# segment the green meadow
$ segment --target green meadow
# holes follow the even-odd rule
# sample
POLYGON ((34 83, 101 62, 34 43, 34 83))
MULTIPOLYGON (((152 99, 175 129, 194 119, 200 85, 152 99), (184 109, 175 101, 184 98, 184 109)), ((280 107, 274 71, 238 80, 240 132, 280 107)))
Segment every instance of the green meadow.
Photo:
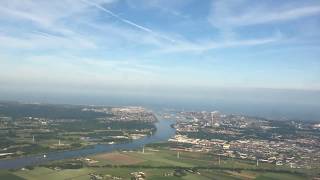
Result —
POLYGON ((277 180, 296 180, 311 179, 318 175, 319 169, 303 170, 305 169, 291 169, 287 167, 280 167, 270 164, 260 163, 257 168, 255 162, 236 159, 232 159, 220 158, 220 165, 219 162, 219 157, 207 153, 191 152, 180 152, 178 159, 177 152, 166 149, 156 149, 146 148, 145 153, 138 151, 121 151, 94 155, 85 157, 89 159, 67 160, 59 161, 36 167, 30 169, 4 170, 0 172, 0 179, 13 180, 18 179, 46 180, 65 179, 77 179, 81 180, 90 179, 90 174, 98 175, 103 179, 121 178, 122 179, 131 179, 131 173, 141 171, 146 174, 147 179, 153 179, 157 180, 166 179, 204 180, 219 179, 232 180, 247 179, 268 180, 266 179, 277 180), (83 166, 75 169, 61 168, 56 168, 60 166, 71 162, 80 161, 83 166))

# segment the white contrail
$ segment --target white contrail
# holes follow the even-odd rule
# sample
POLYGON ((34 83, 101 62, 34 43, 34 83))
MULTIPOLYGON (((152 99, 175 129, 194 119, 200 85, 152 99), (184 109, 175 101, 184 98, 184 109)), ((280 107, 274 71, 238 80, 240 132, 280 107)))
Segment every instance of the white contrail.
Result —
POLYGON ((171 42, 175 42, 175 40, 173 40, 167 37, 154 32, 154 31, 146 27, 144 27, 133 22, 124 18, 123 18, 109 10, 98 4, 87 0, 81 0, 85 3, 89 5, 91 5, 107 13, 113 17, 129 25, 139 29, 143 31, 147 32, 155 36, 159 37, 163 39, 165 39, 171 42))

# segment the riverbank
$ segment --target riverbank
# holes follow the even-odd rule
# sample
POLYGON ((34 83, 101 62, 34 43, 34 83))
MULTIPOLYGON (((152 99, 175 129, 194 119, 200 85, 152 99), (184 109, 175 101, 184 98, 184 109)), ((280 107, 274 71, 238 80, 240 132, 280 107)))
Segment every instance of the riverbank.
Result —
POLYGON ((0 169, 14 169, 21 168, 27 166, 33 166, 47 163, 51 161, 80 157, 86 156, 103 152, 111 152, 115 150, 124 149, 135 149, 143 147, 146 144, 162 141, 167 141, 171 136, 175 134, 175 130, 169 126, 175 121, 169 120, 158 119, 160 120, 156 123, 155 123, 157 130, 152 136, 145 137, 140 139, 134 140, 128 143, 112 144, 102 144, 104 145, 99 144, 95 145, 91 148, 87 148, 75 150, 71 150, 60 152, 53 152, 47 153, 44 159, 43 154, 39 155, 34 155, 26 157, 22 157, 13 159, 0 160, 0 169))
POLYGON ((106 178, 112 178, 131 179, 135 172, 142 172, 147 179, 200 179, 204 180, 219 179, 269 179, 298 180, 311 179, 317 176, 318 169, 293 169, 280 167, 266 163, 262 163, 257 167, 254 162, 239 159, 221 158, 219 162, 219 157, 213 155, 209 153, 191 152, 180 152, 178 157, 177 152, 165 148, 147 148, 127 151, 115 151, 111 153, 102 153, 79 158, 53 162, 45 165, 29 169, 6 171, 9 174, 17 178, 34 179, 34 180, 41 179, 45 176, 47 180, 56 179, 87 179, 92 176, 106 178))

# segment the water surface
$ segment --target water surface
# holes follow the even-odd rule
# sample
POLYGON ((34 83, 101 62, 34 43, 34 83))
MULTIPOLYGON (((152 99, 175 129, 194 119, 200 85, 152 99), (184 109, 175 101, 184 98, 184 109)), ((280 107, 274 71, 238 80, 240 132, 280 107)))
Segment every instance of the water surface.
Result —
POLYGON ((100 145, 94 145, 93 147, 89 148, 82 149, 57 152, 51 152, 46 154, 46 158, 44 158, 43 154, 29 156, 25 157, 21 157, 13 159, 0 160, 0 169, 11 169, 20 168, 31 165, 37 165, 46 163, 51 161, 86 156, 94 154, 106 152, 110 152, 115 150, 124 149, 128 150, 140 148, 146 144, 155 142, 166 141, 175 134, 175 129, 171 128, 170 125, 175 122, 172 120, 164 120, 159 118, 159 122, 156 123, 157 131, 151 136, 149 136, 126 143, 109 145, 110 144, 100 145))

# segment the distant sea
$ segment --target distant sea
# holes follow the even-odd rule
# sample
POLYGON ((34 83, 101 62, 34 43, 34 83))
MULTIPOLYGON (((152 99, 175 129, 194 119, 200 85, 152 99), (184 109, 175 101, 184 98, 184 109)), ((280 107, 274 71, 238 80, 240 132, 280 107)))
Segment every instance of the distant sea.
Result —
POLYGON ((240 114, 261 117, 276 120, 290 120, 313 121, 320 122, 320 102, 316 104, 285 103, 281 102, 261 102, 238 100, 208 99, 200 98, 202 99, 190 98, 165 98, 130 96, 106 96, 84 95, 65 95, 31 94, 29 93, 24 95, 22 94, 18 95, 2 94, 0 96, 0 100, 16 101, 28 103, 41 103, 64 104, 102 105, 111 106, 143 106, 156 111, 168 110, 177 111, 213 111, 217 110, 223 113, 230 114, 240 114))

